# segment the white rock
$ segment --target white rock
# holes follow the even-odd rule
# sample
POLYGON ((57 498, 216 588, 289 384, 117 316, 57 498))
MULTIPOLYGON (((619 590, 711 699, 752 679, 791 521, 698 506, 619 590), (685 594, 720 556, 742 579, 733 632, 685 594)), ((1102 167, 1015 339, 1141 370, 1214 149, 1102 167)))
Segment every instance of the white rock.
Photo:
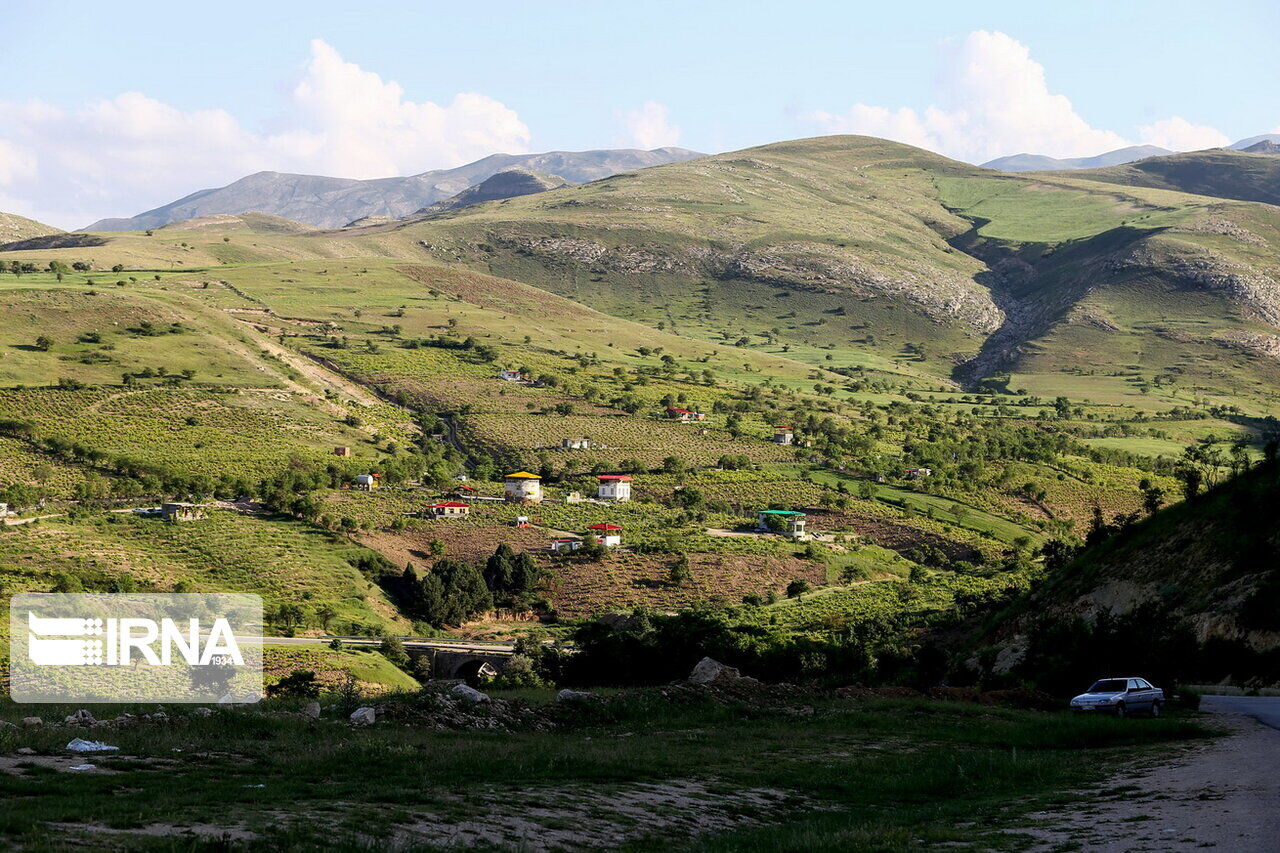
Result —
POLYGON ((87 726, 92 725, 97 722, 93 714, 88 709, 79 709, 74 714, 70 715, 65 718, 65 723, 69 725, 82 725, 87 726))
POLYGON ((562 689, 557 695, 555 701, 560 703, 567 702, 571 702, 588 700, 594 698, 594 694, 587 692, 568 689, 562 689))
POLYGON ((472 704, 484 703, 490 701, 490 697, 483 693, 465 684, 457 684, 452 688, 451 692, 455 695, 472 704))
POLYGON ((741 677, 739 671, 735 668, 727 666, 708 657, 704 657, 696 664, 689 677, 688 682, 694 684, 710 684, 719 680, 736 680, 741 677))
POLYGON ((350 716, 351 722, 358 725, 372 725, 376 720, 376 714, 375 709, 368 707, 362 707, 355 710, 350 716))
POLYGON ((319 701, 309 701, 304 707, 303 712, 304 716, 315 719, 319 718, 321 714, 321 707, 319 701))
POLYGON ((212 709, 205 707, 198 707, 192 710, 192 716, 203 718, 210 717, 213 713, 212 709))
POLYGON ((43 720, 39 717, 26 717, 22 719, 21 724, 23 727, 30 728, 43 726, 43 720))

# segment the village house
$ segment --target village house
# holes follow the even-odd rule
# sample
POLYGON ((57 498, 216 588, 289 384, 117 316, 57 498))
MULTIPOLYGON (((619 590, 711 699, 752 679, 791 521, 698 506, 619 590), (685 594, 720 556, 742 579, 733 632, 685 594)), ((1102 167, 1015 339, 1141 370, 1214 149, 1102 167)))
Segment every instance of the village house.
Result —
POLYGON ((610 523, 602 523, 593 525, 587 528, 600 544, 606 547, 617 547, 621 545, 621 534, 622 528, 618 525, 610 523))
POLYGON ((920 467, 916 468, 907 468, 905 471, 905 475, 907 479, 923 479, 931 476, 933 472, 930 468, 924 467, 920 467))
POLYGON ((520 515, 515 519, 514 526, 517 528, 529 528, 531 524, 529 517, 524 515, 520 515))
POLYGON ((541 481, 540 476, 524 471, 520 471, 504 476, 504 496, 507 501, 518 503, 539 503, 543 500, 541 481))
POLYGON ((808 535, 805 530, 806 514, 800 511, 767 509, 758 511, 756 531, 760 533, 777 533, 796 541, 804 541, 808 539, 808 535))
POLYGON ((352 451, 350 447, 344 446, 339 446, 334 448, 334 455, 341 457, 352 457, 352 451))
POLYGON ((168 522, 181 522, 192 521, 205 518, 204 509, 199 505, 182 502, 166 502, 161 505, 161 515, 168 522))
POLYGON ((683 408, 668 407, 666 413, 668 418, 682 422, 688 422, 701 421, 705 419, 705 414, 683 408))
POLYGON ((377 482, 374 474, 359 474, 354 479, 354 485, 356 489, 367 491, 373 491, 377 486, 377 482))
POLYGON ((592 443, 589 438, 585 437, 579 438, 566 438, 561 440, 561 449, 570 450, 590 450, 592 447, 592 443))
POLYGON ((475 487, 464 484, 459 484, 450 492, 445 495, 445 497, 457 500, 468 500, 476 497, 477 491, 475 487))
POLYGON ((469 515, 471 508, 469 504, 458 501, 446 501, 427 505, 424 510, 429 514, 435 517, 456 517, 469 515))
POLYGON ((499 372, 499 378, 504 381, 511 382, 523 382, 523 376, 519 370, 504 369, 499 372))
POLYGON ((631 500, 631 485, 634 479, 627 475, 602 475, 597 478, 599 482, 597 498, 601 499, 622 502, 631 500))
POLYGON ((582 540, 574 538, 558 538, 552 540, 549 544, 550 551, 555 554, 568 553, 579 550, 583 544, 582 540))
POLYGON ((774 442, 785 445, 792 445, 795 439, 794 428, 788 425, 775 426, 774 442))

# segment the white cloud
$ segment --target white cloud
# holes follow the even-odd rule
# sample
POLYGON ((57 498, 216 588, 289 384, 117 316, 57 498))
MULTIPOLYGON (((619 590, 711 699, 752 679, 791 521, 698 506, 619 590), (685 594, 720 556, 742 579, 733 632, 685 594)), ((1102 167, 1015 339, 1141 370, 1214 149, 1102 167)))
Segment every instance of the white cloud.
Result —
POLYGON ((1002 32, 972 31, 949 57, 937 103, 919 112, 909 106, 895 109, 858 104, 841 114, 814 112, 808 118, 827 132, 868 134, 899 140, 970 162, 982 162, 999 156, 1027 152, 1063 157, 1095 154, 1127 145, 1125 138, 1113 132, 1093 127, 1077 113, 1067 97, 1050 92, 1043 66, 1032 59, 1028 48, 1002 32))
POLYGON ((106 215, 130 215, 202 188, 222 185, 253 171, 276 170, 365 178, 404 174, 461 164, 498 151, 526 152, 531 133, 513 110, 485 95, 461 92, 445 104, 408 101, 401 86, 343 60, 332 46, 315 39, 301 77, 291 94, 278 132, 260 133, 244 127, 226 110, 184 111, 134 91, 68 111, 37 101, 0 104, 0 191, 10 211, 65 227, 80 227, 106 215))
POLYGON ((1174 116, 1139 128, 1140 137, 1144 143, 1155 145, 1176 151, 1189 151, 1220 147, 1230 144, 1231 139, 1217 129, 1207 126, 1194 124, 1180 117, 1174 116))
POLYGON ((626 135, 621 144, 643 149, 650 149, 677 145, 680 135, 680 128, 671 124, 669 120, 668 109, 664 104, 650 100, 641 105, 638 109, 617 112, 624 126, 626 135))

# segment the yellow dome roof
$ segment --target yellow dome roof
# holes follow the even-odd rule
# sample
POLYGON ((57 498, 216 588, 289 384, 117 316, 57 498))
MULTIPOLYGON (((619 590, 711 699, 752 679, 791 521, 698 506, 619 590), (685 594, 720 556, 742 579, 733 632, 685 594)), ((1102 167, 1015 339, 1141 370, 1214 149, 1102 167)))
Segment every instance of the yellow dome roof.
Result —
POLYGON ((504 479, 540 479, 539 475, 534 474, 524 471, 507 474, 504 479))

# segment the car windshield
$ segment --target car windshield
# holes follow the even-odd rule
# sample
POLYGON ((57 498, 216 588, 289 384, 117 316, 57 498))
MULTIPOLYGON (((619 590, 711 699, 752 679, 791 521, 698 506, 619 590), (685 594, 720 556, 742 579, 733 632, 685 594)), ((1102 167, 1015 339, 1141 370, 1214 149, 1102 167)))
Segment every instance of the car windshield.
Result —
POLYGON ((1093 693, 1105 693, 1122 692, 1127 689, 1127 681, 1123 679, 1104 679, 1096 682, 1089 688, 1088 692, 1093 693))

